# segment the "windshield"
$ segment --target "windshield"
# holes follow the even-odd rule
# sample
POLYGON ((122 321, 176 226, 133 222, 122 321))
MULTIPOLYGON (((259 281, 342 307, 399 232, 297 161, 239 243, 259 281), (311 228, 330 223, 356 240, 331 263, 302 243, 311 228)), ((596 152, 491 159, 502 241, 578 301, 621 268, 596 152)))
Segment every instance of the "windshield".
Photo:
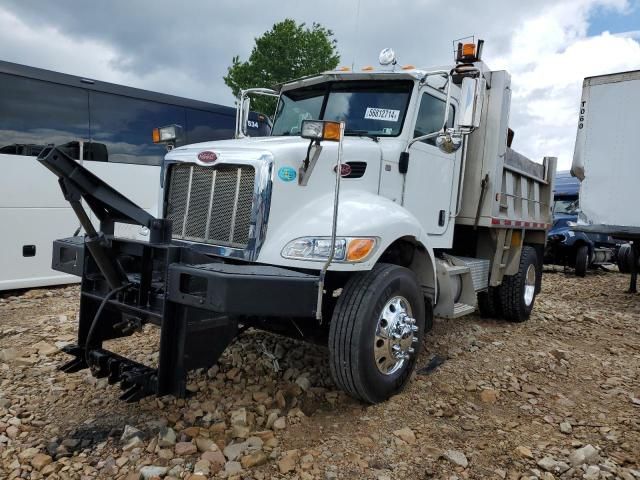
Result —
POLYGON ((414 82, 394 80, 396 81, 350 81, 330 82, 283 92, 279 102, 271 135, 299 135, 302 121, 308 119, 318 119, 345 122, 345 135, 398 136, 401 131, 414 82))
POLYGON ((577 213, 578 205, 578 199, 559 199, 554 202, 553 214, 567 214, 571 215, 577 213))

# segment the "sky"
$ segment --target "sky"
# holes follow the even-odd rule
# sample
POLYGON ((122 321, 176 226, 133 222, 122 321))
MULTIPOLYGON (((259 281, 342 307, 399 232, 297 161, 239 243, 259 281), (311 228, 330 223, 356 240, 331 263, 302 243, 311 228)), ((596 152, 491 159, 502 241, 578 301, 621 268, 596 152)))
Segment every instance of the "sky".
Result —
MULTIPOLYGON (((323 0, 321 9, 317 3, 298 0, 261 1, 233 0, 195 0, 179 3, 162 0, 112 0, 108 2, 89 2, 82 0, 33 1, 5 0, 0 4, 0 59, 7 61, 232 106, 234 99, 222 78, 235 55, 247 60, 256 38, 285 17, 310 24, 315 21, 335 32, 342 65, 360 67, 377 63, 378 52, 385 47, 393 47, 400 62, 425 67, 453 62, 453 40, 471 35, 485 40, 483 59, 493 70, 504 69, 512 74, 512 104, 509 126, 516 132, 513 148, 539 162, 545 156, 558 156, 560 169, 570 168, 575 138, 582 80, 586 76, 640 69, 640 0, 531 0, 524 2, 497 0, 445 2, 441 0, 323 0)), ((256 86, 264 86, 256 78, 256 86)))

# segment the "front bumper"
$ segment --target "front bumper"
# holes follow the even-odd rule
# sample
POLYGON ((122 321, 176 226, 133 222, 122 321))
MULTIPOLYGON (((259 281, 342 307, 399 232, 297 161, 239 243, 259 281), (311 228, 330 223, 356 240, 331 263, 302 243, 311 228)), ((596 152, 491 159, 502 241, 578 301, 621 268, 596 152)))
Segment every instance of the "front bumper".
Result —
POLYGON ((318 280, 317 276, 283 268, 265 265, 239 265, 220 263, 194 264, 177 264, 169 265, 168 278, 168 299, 173 302, 193 307, 202 308, 231 315, 252 316, 311 317, 315 316, 317 298, 318 280))
POLYGON ((62 370, 70 373, 89 367, 96 377, 108 377, 110 383, 119 382, 124 390, 123 399, 133 401, 151 394, 185 396, 187 375, 188 370, 211 367, 245 324, 256 318, 269 322, 269 317, 315 318, 317 300, 318 276, 274 266, 224 263, 217 259, 203 255, 185 246, 172 243, 147 243, 131 240, 109 239, 109 250, 124 270, 129 283, 126 288, 114 295, 85 245, 82 236, 54 241, 52 268, 59 271, 82 276, 78 342, 65 350, 76 358, 62 366, 62 370), (161 328, 158 368, 152 368, 122 357, 103 348, 104 341, 131 335, 143 323, 152 323, 161 328))

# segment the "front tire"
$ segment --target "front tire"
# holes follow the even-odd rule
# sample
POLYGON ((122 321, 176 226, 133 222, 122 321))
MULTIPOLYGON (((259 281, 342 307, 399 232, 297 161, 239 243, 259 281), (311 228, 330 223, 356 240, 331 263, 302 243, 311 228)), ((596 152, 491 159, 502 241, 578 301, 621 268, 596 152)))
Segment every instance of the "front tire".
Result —
POLYGON ((345 285, 334 310, 329 330, 329 357, 332 377, 337 385, 352 397, 372 404, 381 402, 402 390, 408 381, 415 366, 425 329, 425 306, 431 306, 424 299, 417 277, 410 269, 390 264, 377 264, 371 271, 354 274, 345 285))
POLYGON ((575 271, 576 276, 581 277, 585 277, 589 266, 589 247, 586 245, 582 245, 578 247, 576 254, 575 271))
POLYGON ((538 280, 538 263, 536 250, 530 246, 523 246, 521 253, 518 272, 514 275, 504 277, 500 290, 501 304, 504 318, 512 322, 523 322, 528 319, 533 308, 537 291, 536 287, 538 280))

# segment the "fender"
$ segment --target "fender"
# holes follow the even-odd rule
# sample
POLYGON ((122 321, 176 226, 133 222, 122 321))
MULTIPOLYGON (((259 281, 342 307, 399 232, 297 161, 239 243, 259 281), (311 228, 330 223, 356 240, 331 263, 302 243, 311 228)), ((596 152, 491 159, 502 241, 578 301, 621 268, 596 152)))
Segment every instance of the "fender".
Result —
MULTIPOLYGON (((340 200, 337 229, 337 236, 375 236, 378 240, 375 251, 366 261, 355 263, 332 263, 330 271, 362 271, 371 270, 388 247, 394 242, 400 239, 406 239, 416 244, 424 253, 420 254, 424 258, 416 258, 412 267, 418 271, 422 285, 435 286, 435 263, 433 251, 429 244, 428 237, 415 217, 400 205, 386 198, 370 192, 355 190, 343 190, 340 194, 340 200), (427 262, 431 264, 430 273, 420 274, 427 262)), ((331 231, 331 222, 333 210, 333 193, 328 193, 315 199, 303 206, 292 211, 286 224, 277 225, 269 224, 265 241, 257 260, 260 263, 304 269, 320 270, 324 261, 305 261, 282 258, 281 253, 286 244, 297 238, 309 236, 329 236, 331 231)))

